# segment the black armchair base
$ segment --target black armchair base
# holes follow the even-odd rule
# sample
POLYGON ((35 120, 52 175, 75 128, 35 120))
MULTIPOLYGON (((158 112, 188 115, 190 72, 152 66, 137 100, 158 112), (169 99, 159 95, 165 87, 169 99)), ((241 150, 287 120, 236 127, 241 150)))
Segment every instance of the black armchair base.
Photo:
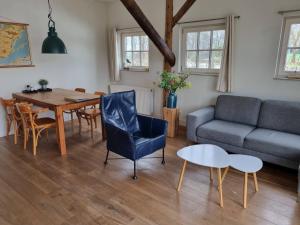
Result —
MULTIPOLYGON (((162 157, 144 157, 143 159, 161 158, 162 160, 161 164, 164 165, 165 165, 166 161, 165 163, 165 148, 163 148, 162 151, 162 157)), ((138 178, 136 174, 137 174, 136 171, 136 162, 137 160, 132 161, 134 162, 134 175, 132 177, 133 180, 137 180, 137 178, 138 178)), ((107 150, 106 158, 104 162, 105 167, 108 163, 109 157, 108 159, 109 155, 109 152, 111 151, 107 150)), ((126 158, 113 158, 110 160, 123 159, 128 159, 126 158)))

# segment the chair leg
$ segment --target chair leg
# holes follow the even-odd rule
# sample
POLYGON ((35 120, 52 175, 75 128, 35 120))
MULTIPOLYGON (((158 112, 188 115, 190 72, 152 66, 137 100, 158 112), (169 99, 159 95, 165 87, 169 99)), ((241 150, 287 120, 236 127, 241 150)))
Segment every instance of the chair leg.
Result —
POLYGON ((6 130, 6 138, 9 138, 9 134, 11 127, 11 123, 8 119, 7 122, 6 127, 7 125, 6 130))
POLYGON ((91 135, 92 140, 93 138, 93 120, 94 119, 90 118, 90 123, 91 135))
POLYGON ((14 131, 14 144, 17 144, 18 140, 17 141, 18 135, 18 126, 16 121, 14 119, 13 123, 14 131))
POLYGON ((82 127, 81 118, 82 117, 78 116, 79 128, 79 134, 81 134, 82 127))
POLYGON ((134 180, 138 179, 137 178, 136 173, 136 160, 134 160, 134 174, 132 178, 134 180))
POLYGON ((162 155, 162 163, 164 166, 165 162, 165 148, 163 148, 162 153, 163 157, 162 155))
POLYGON ((74 117, 73 112, 74 111, 70 110, 71 122, 72 132, 74 128, 74 117))
POLYGON ((95 128, 97 129, 97 117, 94 117, 95 128))
POLYGON ((108 161, 109 151, 107 148, 107 151, 106 158, 104 164, 107 165, 108 161))

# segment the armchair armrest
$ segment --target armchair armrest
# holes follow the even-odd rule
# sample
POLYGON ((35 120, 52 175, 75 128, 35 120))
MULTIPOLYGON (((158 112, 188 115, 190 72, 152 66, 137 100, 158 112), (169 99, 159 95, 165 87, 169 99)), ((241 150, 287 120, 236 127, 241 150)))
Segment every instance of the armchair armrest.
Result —
POLYGON ((150 137, 161 135, 166 135, 167 133, 167 128, 168 124, 167 121, 157 118, 143 115, 139 114, 138 117, 138 118, 140 129, 143 135, 150 137))
POLYGON ((214 114, 215 110, 213 106, 209 106, 198 110, 194 112, 187 114, 187 138, 192 141, 197 142, 196 132, 197 128, 205 123, 210 121, 214 119, 214 114))

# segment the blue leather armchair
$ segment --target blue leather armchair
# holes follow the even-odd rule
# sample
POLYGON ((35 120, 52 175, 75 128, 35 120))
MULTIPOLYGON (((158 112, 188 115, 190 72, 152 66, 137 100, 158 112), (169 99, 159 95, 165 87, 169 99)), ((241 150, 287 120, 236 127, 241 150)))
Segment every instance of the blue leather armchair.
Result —
POLYGON ((105 163, 106 165, 110 151, 111 151, 133 161, 134 163, 134 174, 133 179, 137 179, 136 172, 136 161, 144 156, 149 155, 162 148, 162 164, 165 164, 164 150, 166 142, 167 122, 163 120, 147 116, 137 114, 136 106, 135 91, 128 91, 126 92, 121 92, 108 95, 101 97, 101 104, 102 118, 105 126, 107 137, 107 153, 105 163))

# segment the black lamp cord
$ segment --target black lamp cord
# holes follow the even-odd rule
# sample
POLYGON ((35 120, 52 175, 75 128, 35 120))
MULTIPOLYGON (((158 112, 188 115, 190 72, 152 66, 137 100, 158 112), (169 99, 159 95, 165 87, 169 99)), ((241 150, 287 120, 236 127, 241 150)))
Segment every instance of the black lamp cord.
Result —
POLYGON ((49 20, 48 25, 49 29, 50 27, 54 27, 55 29, 55 23, 53 19, 52 18, 52 8, 50 2, 50 0, 48 0, 48 6, 49 10, 48 17, 49 20))

